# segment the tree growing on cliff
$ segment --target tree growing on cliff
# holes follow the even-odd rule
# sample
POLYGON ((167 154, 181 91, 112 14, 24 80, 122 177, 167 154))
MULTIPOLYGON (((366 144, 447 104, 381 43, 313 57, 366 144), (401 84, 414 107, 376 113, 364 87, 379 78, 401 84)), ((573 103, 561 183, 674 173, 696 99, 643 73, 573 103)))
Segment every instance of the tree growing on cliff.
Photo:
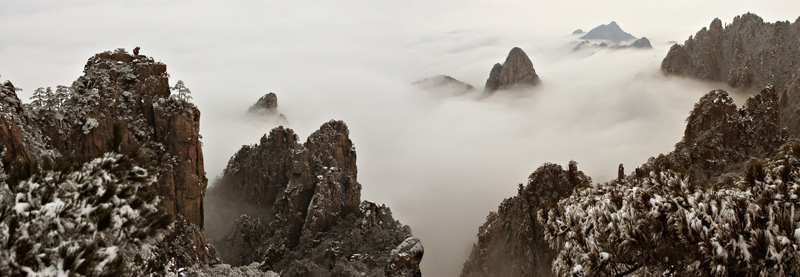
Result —
POLYGON ((798 219, 800 206, 800 144, 786 144, 777 155, 763 163, 752 163, 734 183, 713 186, 697 183, 689 176, 671 169, 656 168, 640 177, 581 188, 546 214, 539 212, 538 219, 545 227, 545 238, 553 249, 558 249, 558 256, 553 263, 555 272, 559 275, 593 276, 638 274, 649 275, 674 274, 680 275, 753 276, 797 276, 800 272, 800 231, 798 219))
POLYGON ((133 165, 130 159, 118 154, 107 153, 102 157, 76 167, 55 163, 50 164, 51 169, 43 171, 17 183, 4 181, 0 185, 0 259, 0 271, 9 275, 60 276, 72 275, 87 276, 141 276, 164 271, 166 260, 151 251, 155 242, 163 238, 171 221, 167 213, 157 208, 158 199, 153 193, 143 188, 155 182, 154 176, 147 170, 133 165))
POLYGON ((171 87, 171 89, 178 99, 187 102, 192 99, 191 94, 191 92, 188 87, 187 88, 182 80, 178 80, 174 87, 171 87))

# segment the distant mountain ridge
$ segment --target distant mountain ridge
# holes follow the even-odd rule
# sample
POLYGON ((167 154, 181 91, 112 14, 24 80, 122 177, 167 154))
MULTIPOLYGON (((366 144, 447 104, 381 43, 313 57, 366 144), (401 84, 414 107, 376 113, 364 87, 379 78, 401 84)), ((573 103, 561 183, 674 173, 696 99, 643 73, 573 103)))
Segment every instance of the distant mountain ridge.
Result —
POLYGON ((620 26, 614 21, 612 21, 608 24, 600 25, 594 28, 581 37, 579 39, 599 39, 610 40, 616 43, 623 41, 632 40, 638 39, 636 37, 622 30, 620 26))

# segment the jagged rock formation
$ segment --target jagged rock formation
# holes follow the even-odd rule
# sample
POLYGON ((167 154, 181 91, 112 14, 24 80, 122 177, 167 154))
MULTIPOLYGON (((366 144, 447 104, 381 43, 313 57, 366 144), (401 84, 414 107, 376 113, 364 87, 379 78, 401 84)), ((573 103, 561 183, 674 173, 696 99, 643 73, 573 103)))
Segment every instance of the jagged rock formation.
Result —
MULTIPOLYGON (((9 105, 14 112, 5 117, 13 119, 2 124, 3 129, 10 130, 10 144, 3 140, 3 146, 11 150, 9 156, 25 157, 24 151, 18 149, 16 129, 23 130, 22 136, 32 138, 25 143, 33 163, 43 158, 56 156, 60 153, 74 155, 87 160, 109 151, 117 151, 132 157, 140 164, 157 168, 159 176, 156 185, 148 188, 156 191, 161 200, 159 205, 175 218, 182 220, 176 226, 194 226, 195 231, 177 230, 167 237, 166 244, 178 239, 192 241, 190 249, 166 249, 175 260, 177 266, 213 260, 213 250, 206 245, 203 229, 204 220, 203 201, 207 182, 203 165, 203 156, 199 132, 199 121, 200 113, 194 105, 186 101, 186 95, 171 95, 166 65, 142 55, 130 55, 121 48, 114 52, 104 52, 91 57, 84 68, 84 74, 69 87, 59 86, 55 92, 50 89, 38 89, 34 94, 33 103, 22 105, 9 105), (13 120, 17 126, 8 125, 13 120), (41 140, 47 145, 37 145, 41 140)), ((18 103, 11 84, 6 84, 4 91, 4 98, 18 103)))
POLYGON ((235 266, 259 262, 262 268, 290 275, 294 272, 303 276, 311 276, 341 271, 393 276, 420 276, 419 266, 423 253, 421 243, 410 234, 410 229, 393 219, 388 208, 360 199, 361 186, 357 181, 356 152, 350 140, 348 127, 342 121, 332 121, 324 124, 301 145, 292 130, 281 127, 275 128, 256 145, 245 146, 231 158, 221 177, 209 194, 208 206, 210 221, 220 220, 222 226, 233 223, 233 230, 216 230, 212 237, 220 238, 219 249, 222 260, 235 266))
POLYGON ((448 94, 458 95, 467 93, 475 90, 474 86, 463 82, 454 78, 450 76, 444 75, 438 75, 438 76, 427 78, 423 80, 415 82, 412 84, 422 89, 439 93, 448 94))
POLYGON ((572 35, 584 34, 585 32, 581 29, 576 29, 576 30, 572 32, 572 35))
MULTIPOLYGON (((744 171, 747 161, 763 158, 776 152, 785 141, 786 134, 781 131, 778 99, 776 89, 769 87, 749 99, 738 109, 726 91, 720 90, 711 91, 700 99, 688 117, 684 136, 671 153, 654 158, 635 170, 630 176, 625 176, 623 165, 618 166, 618 178, 610 183, 644 179, 654 176, 649 174, 666 170, 688 174, 691 182, 730 185, 736 179, 725 173, 744 171)), ((537 212, 571 195, 573 188, 589 185, 591 181, 582 174, 569 174, 578 170, 571 164, 569 171, 563 171, 559 165, 546 164, 531 175, 528 185, 520 188, 518 195, 503 201, 497 213, 492 213, 487 217, 487 221, 479 230, 479 242, 475 245, 461 276, 545 276, 553 274, 550 270, 556 251, 549 248, 542 231, 541 222, 537 222, 537 212), (575 179, 568 176, 580 176, 575 179)), ((539 215, 548 216, 543 210, 539 215)))
POLYGON ((275 93, 270 92, 270 93, 264 95, 254 104, 248 109, 247 114, 253 117, 263 117, 268 119, 273 120, 279 125, 287 125, 288 121, 285 116, 278 111, 278 102, 277 97, 275 93))
POLYGON ((485 91, 489 93, 499 90, 507 89, 519 86, 533 86, 537 85, 541 82, 530 60, 523 50, 515 46, 509 53, 505 61, 502 65, 498 63, 494 65, 486 82, 485 87, 485 91))
POLYGON ((632 35, 628 33, 623 31, 618 24, 614 21, 613 21, 606 25, 604 24, 596 27, 591 30, 579 39, 596 39, 609 40, 618 43, 622 41, 630 40, 634 40, 637 38, 632 35))
POLYGON ((552 276, 551 263, 555 257, 556 251, 549 248, 548 244, 544 239, 543 227, 537 221, 537 212, 544 211, 556 205, 558 201, 571 195, 574 187, 587 186, 591 183, 591 179, 578 170, 576 163, 570 162, 567 170, 556 164, 544 164, 531 174, 525 187, 520 184, 518 195, 504 200, 496 212, 491 212, 487 217, 487 221, 479 228, 478 243, 474 245, 469 258, 464 265, 461 276, 552 276))
POLYGON ((796 122, 791 120, 797 112, 795 108, 800 104, 800 97, 786 93, 800 71, 800 46, 797 42, 800 38, 800 25, 797 20, 791 24, 787 21, 782 22, 768 23, 755 14, 749 13, 735 17, 732 23, 723 27, 720 19, 714 19, 708 28, 702 29, 685 41, 684 45, 673 45, 661 65, 662 71, 668 74, 689 76, 704 80, 724 82, 734 87, 748 89, 759 89, 772 84, 781 96, 783 120, 793 136, 800 135, 800 129, 796 122))
POLYGON ((735 17, 731 24, 723 27, 720 19, 714 19, 708 28, 702 29, 685 41, 684 45, 673 45, 660 66, 665 73, 695 77, 699 79, 724 82, 734 87, 746 88, 750 87, 761 88, 771 83, 782 92, 800 67, 800 46, 796 43, 800 37, 800 24, 785 22, 766 23, 759 16, 750 13, 735 17))
POLYGON ((726 91, 720 90, 711 91, 701 98, 688 117, 684 136, 671 153, 652 159, 642 168, 636 170, 637 175, 645 174, 652 165, 662 166, 666 164, 666 168, 679 168, 691 173, 699 180, 716 181, 722 173, 741 170, 745 162, 752 158, 762 158, 774 152, 786 139, 787 134, 781 131, 778 99, 776 89, 770 86, 748 99, 742 107, 738 109, 726 91))

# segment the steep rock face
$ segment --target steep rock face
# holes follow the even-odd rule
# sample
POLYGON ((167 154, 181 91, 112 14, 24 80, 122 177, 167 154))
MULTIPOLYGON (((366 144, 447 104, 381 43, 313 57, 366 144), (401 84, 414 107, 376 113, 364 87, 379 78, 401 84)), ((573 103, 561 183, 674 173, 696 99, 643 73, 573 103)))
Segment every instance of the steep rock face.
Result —
POLYGON ((287 125, 288 121, 286 117, 278 111, 278 101, 277 96, 274 92, 270 92, 261 97, 261 98, 248 109, 247 114, 253 117, 261 117, 269 119, 274 121, 280 125, 287 125))
POLYGON ((31 162, 31 154, 20 129, 16 121, 19 121, 23 110, 20 102, 15 92, 15 88, 11 82, 6 82, 0 86, 0 113, 2 113, 0 119, 0 146, 0 159, 6 171, 10 169, 11 164, 16 161, 31 162))
POLYGON ((555 206, 558 201, 571 195, 574 188, 580 186, 586 186, 591 183, 591 179, 578 170, 576 163, 570 162, 567 171, 557 164, 544 164, 531 174, 525 187, 520 184, 518 195, 504 200, 496 212, 491 212, 487 217, 487 221, 479 228, 478 243, 474 245, 469 258, 464 265, 461 276, 552 276, 551 263, 555 257, 556 251, 549 248, 548 243, 544 239, 543 229, 536 219, 538 211, 546 212, 551 207, 555 206))
POLYGON ((516 86, 522 86, 527 85, 534 86, 541 82, 535 71, 531 61, 522 49, 515 47, 509 53, 504 63, 494 65, 486 82, 485 91, 491 93, 497 90, 507 89, 516 86))
MULTIPOLYGON (((158 170, 159 175, 156 186, 149 188, 155 190, 161 199, 160 205, 175 218, 195 226, 198 232, 191 232, 192 250, 182 252, 189 256, 176 259, 189 263, 210 261, 213 255, 205 243, 203 201, 207 183, 199 132, 199 121, 200 113, 194 105, 186 101, 186 95, 171 95, 166 65, 142 55, 131 55, 121 49, 114 52, 104 52, 91 57, 84 68, 84 76, 79 77, 70 87, 59 86, 56 91, 39 89, 34 93, 33 102, 24 106, 31 119, 31 126, 40 130, 50 147, 61 153, 70 153, 86 159, 98 156, 107 151, 117 151, 135 158, 138 163, 152 166, 158 170)), ((187 234, 175 232, 167 238, 174 239, 187 234)), ((175 251, 168 255, 178 255, 175 251)))
POLYGON ((613 21, 608 24, 603 24, 596 27, 591 30, 579 39, 595 39, 610 40, 616 43, 627 40, 633 40, 637 38, 628 33, 623 31, 619 25, 614 21, 613 21))
POLYGON ((794 77, 780 98, 780 116, 781 126, 787 128, 791 136, 800 136, 800 70, 799 68, 794 77))
POLYGON ((58 151, 49 146, 47 143, 48 139, 36 125, 34 116, 19 99, 15 91, 17 90, 9 80, 0 85, 0 160, 3 170, 7 171, 16 165, 29 164, 37 162, 44 158, 52 159, 58 155, 58 151))
MULTIPOLYGON (((732 23, 723 27, 720 19, 714 19, 708 28, 702 29, 685 41, 684 45, 673 45, 661 65, 662 71, 669 74, 688 76, 704 80, 724 82, 734 87, 748 89, 759 89, 772 84, 782 97, 787 92, 800 71, 800 45, 796 42, 800 40, 800 24, 796 21, 790 25, 789 21, 768 23, 755 14, 748 13, 734 18, 732 23)), ((785 105, 782 105, 782 113, 789 117, 797 111, 793 109, 799 105, 798 96, 786 94, 788 98, 785 105)), ((792 135, 800 135, 800 129, 794 121, 782 120, 792 135)))
POLYGON ((209 194, 208 202, 209 220, 225 226, 238 217, 233 230, 217 229, 210 235, 221 240, 219 247, 222 260, 237 266, 259 261, 263 269, 282 271, 297 266, 293 262, 307 257, 320 272, 331 272, 339 261, 349 268, 359 268, 363 264, 370 269, 389 274, 419 274, 419 263, 422 257, 422 247, 407 228, 392 218, 389 209, 360 199, 361 186, 357 181, 356 155, 346 124, 340 121, 331 121, 324 124, 301 145, 292 130, 281 127, 275 128, 256 145, 245 146, 231 158, 221 177, 209 194), (390 250, 397 248, 408 238, 417 243, 407 247, 401 247, 394 255, 390 250), (344 240, 350 243, 347 247, 339 246, 344 240))
POLYGON ((761 88, 769 84, 774 85, 779 92, 784 90, 800 67, 800 45, 796 44, 800 37, 800 24, 785 22, 768 23, 755 14, 748 13, 734 18, 732 23, 724 27, 719 19, 714 19, 708 28, 702 29, 685 41, 684 45, 673 45, 661 65, 662 71, 671 74, 690 76, 706 80, 725 82, 734 87, 747 88, 761 88))
MULTIPOLYGON (((667 155, 662 155, 648 162, 649 165, 664 165, 668 168, 678 168, 692 173, 694 177, 703 180, 714 181, 723 173, 741 169, 743 163, 752 158, 762 158, 774 152, 786 140, 787 134, 780 129, 780 112, 777 94, 774 87, 769 86, 754 96, 749 98, 741 108, 737 108, 728 94, 722 90, 712 91, 702 97, 690 114, 682 141, 676 144, 675 150, 667 155)), ((637 173, 642 174, 650 169, 646 168, 637 169, 637 173)))

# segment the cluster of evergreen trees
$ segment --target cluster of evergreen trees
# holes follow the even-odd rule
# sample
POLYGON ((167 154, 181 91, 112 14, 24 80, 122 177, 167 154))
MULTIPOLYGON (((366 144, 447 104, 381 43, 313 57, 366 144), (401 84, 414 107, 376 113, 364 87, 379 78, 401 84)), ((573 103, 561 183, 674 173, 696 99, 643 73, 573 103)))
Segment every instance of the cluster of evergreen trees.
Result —
POLYGON ((14 183, 7 179, 19 179, 21 173, 10 173, 0 181, 0 258, 0 271, 13 276, 30 274, 45 276, 70 276, 74 275, 93 276, 138 276, 163 273, 167 260, 153 249, 155 243, 165 235, 172 220, 166 212, 157 208, 158 199, 152 191, 144 188, 155 182, 154 173, 134 165, 130 159, 120 154, 108 153, 87 163, 79 163, 76 159, 60 158, 54 162, 47 161, 28 177, 14 183))
POLYGON ((763 161, 751 162, 739 176, 718 184, 707 184, 698 182, 678 168, 673 168, 668 164, 655 165, 652 170, 643 176, 630 176, 620 180, 576 188, 575 192, 552 209, 538 212, 538 220, 545 228, 545 238, 559 254, 553 264, 557 275, 599 276, 637 274, 654 275, 671 274, 699 276, 708 274, 742 276, 760 275, 771 276, 797 276, 800 272, 800 150, 800 143, 788 143, 774 156, 763 161))

